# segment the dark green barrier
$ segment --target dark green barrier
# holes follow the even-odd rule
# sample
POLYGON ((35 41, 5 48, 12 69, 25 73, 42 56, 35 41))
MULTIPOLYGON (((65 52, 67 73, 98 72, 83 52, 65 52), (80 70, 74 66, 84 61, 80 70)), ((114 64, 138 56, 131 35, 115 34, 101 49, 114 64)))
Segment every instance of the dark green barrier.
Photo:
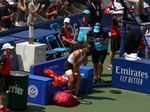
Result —
POLYGON ((9 88, 9 90, 6 94, 4 102, 4 106, 10 109, 18 110, 22 110, 26 108, 27 106, 27 99, 28 83, 28 74, 23 72, 18 71, 16 72, 12 72, 11 75, 11 80, 9 88))

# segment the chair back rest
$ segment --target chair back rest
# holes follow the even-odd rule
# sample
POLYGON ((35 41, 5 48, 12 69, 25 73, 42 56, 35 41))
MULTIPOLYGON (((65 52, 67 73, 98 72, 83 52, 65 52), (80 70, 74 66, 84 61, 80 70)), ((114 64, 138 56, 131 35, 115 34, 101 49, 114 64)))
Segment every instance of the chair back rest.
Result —
POLYGON ((54 23, 50 24, 51 31, 52 30, 59 30, 60 29, 60 25, 57 23, 54 23))
POLYGON ((37 41, 35 42, 42 43, 46 43, 46 40, 43 38, 39 38, 35 40, 37 41))
POLYGON ((57 38, 53 35, 48 35, 50 36, 46 36, 46 41, 49 42, 57 40, 55 39, 57 38))
POLYGON ((64 47, 65 49, 65 47, 61 39, 61 38, 60 34, 57 35, 60 45, 60 47, 64 47))

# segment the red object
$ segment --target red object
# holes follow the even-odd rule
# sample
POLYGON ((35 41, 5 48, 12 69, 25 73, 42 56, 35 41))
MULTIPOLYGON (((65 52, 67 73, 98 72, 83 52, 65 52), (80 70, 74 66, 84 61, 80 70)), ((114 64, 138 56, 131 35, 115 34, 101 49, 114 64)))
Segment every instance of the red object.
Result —
MULTIPOLYGON (((70 41, 72 41, 71 32, 69 29, 65 29, 64 27, 64 30, 65 38, 70 41)), ((64 42, 63 38, 61 36, 62 42, 64 42)))
MULTIPOLYGON (((4 54, 3 54, 6 58, 6 62, 2 68, 0 72, 2 74, 10 74, 10 57, 4 54)), ((0 56, 0 58, 1 58, 1 57, 0 56)))
POLYGON ((107 6, 104 11, 104 13, 109 14, 110 14, 110 9, 113 5, 113 3, 111 1, 107 6))
POLYGON ((146 47, 145 43, 144 42, 144 38, 142 38, 141 41, 140 45, 141 47, 140 51, 141 49, 141 51, 145 51, 146 47))
POLYGON ((12 110, 5 107, 3 107, 2 110, 6 111, 10 111, 12 110))
POLYGON ((75 73, 76 73, 80 72, 77 70, 72 71, 75 73))
POLYGON ((49 69, 48 69, 44 71, 44 74, 51 75, 49 76, 53 77, 58 74, 53 73, 55 72, 49 69))
POLYGON ((78 98, 74 95, 73 95, 71 90, 64 90, 66 91, 56 93, 53 99, 54 104, 66 107, 71 107, 76 105, 78 101, 78 98))
MULTIPOLYGON (((113 21, 112 19, 111 28, 111 35, 121 35, 121 33, 116 29, 115 28, 114 23, 113 25, 113 21)), ((118 20, 116 18, 112 18, 115 19, 117 22, 118 24, 118 20)))
POLYGON ((68 77, 65 75, 59 75, 55 74, 55 72, 49 69, 45 70, 47 71, 44 71, 44 75, 45 74, 49 76, 53 77, 53 79, 54 79, 52 83, 53 85, 57 85, 57 86, 61 87, 61 84, 65 82, 68 82, 68 77))
POLYGON ((68 82, 68 79, 66 75, 55 75, 54 78, 53 85, 57 85, 57 86, 61 87, 61 84, 65 82, 68 82))

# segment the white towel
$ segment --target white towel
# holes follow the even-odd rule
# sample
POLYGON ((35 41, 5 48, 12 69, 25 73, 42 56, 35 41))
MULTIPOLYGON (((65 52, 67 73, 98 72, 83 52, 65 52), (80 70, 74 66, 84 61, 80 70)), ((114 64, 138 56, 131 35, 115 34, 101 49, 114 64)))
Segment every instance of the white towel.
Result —
POLYGON ((138 54, 136 53, 133 53, 125 55, 125 59, 133 61, 140 60, 142 59, 136 55, 138 54))

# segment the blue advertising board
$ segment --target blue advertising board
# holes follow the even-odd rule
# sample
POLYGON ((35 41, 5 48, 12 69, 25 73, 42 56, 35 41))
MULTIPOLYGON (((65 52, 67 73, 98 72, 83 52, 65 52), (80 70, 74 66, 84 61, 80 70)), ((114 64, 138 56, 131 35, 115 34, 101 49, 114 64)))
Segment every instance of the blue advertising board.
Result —
POLYGON ((150 64, 150 60, 144 59, 143 59, 136 61, 131 61, 127 60, 123 57, 117 57, 113 59, 113 64, 112 81, 112 85, 113 87, 125 89, 130 90, 146 93, 150 93, 150 68, 149 70, 150 64))

